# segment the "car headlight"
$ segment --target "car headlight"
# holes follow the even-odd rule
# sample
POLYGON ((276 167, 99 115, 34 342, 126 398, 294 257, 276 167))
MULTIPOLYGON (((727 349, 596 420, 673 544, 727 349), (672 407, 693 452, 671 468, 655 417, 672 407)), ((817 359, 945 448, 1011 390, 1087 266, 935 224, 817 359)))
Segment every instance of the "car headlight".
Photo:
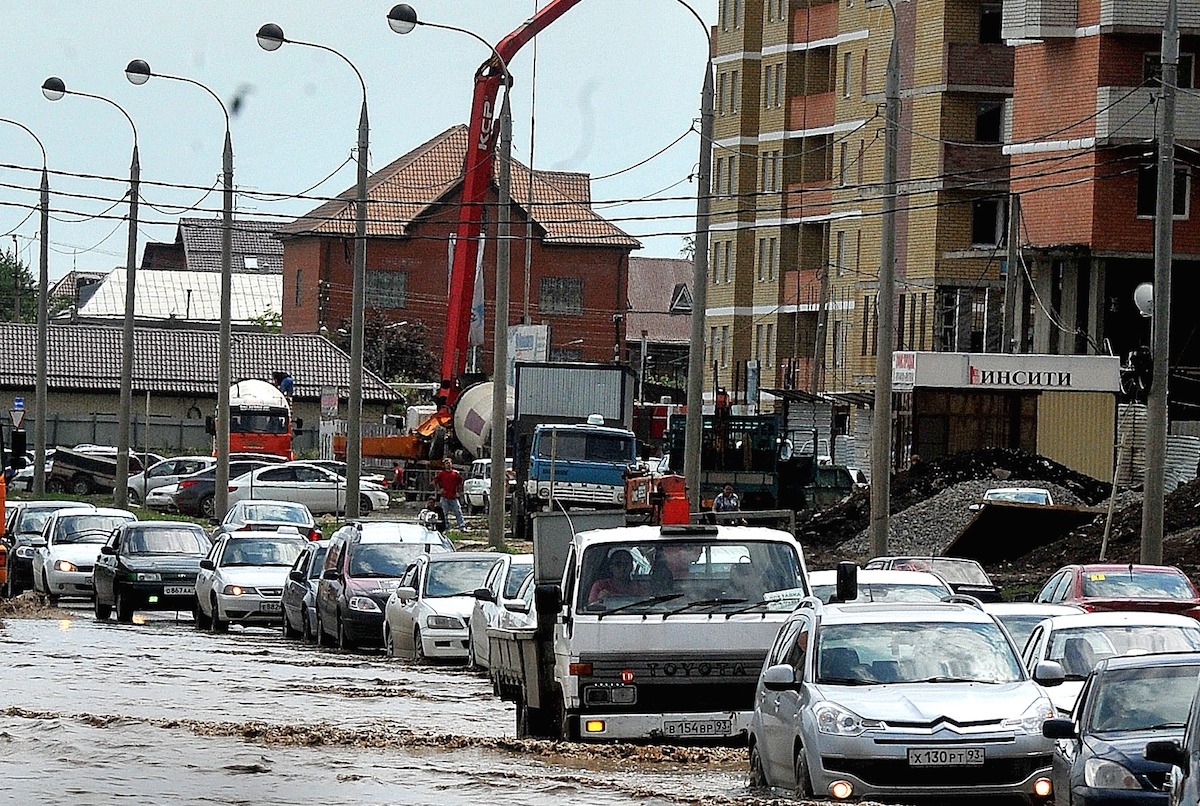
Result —
POLYGON ((54 563, 54 570, 62 572, 77 572, 78 570, 77 566, 72 562, 65 560, 59 560, 54 563))
POLYGON ((154 572, 138 572, 129 574, 134 581, 145 582, 157 582, 161 581, 161 574, 154 572))
POLYGON ((851 737, 859 736, 865 731, 879 728, 883 724, 878 720, 867 720, 835 703, 826 701, 818 703, 814 708, 814 715, 819 732, 824 734, 851 737))
POLYGON ((377 603, 369 597, 361 596, 352 596, 349 600, 348 605, 349 609, 361 612, 368 612, 379 613, 381 611, 377 603))
POLYGON ((15 550, 15 557, 23 559, 32 559, 35 555, 35 549, 30 546, 18 546, 15 550))
POLYGON ((538 488, 538 497, 542 499, 549 499, 550 491, 548 487, 538 488))
POLYGON ((1128 769, 1114 762, 1096 758, 1090 758, 1085 761, 1084 774, 1084 782, 1087 787, 1103 789, 1142 789, 1141 785, 1136 778, 1128 769))
POLYGON ((236 585, 226 585, 223 589, 222 594, 230 596, 238 596, 257 593, 256 589, 252 587, 244 587, 236 585))
POLYGON ((1022 732, 1028 734, 1041 735, 1043 722, 1055 717, 1055 707, 1048 701, 1044 699, 1038 699, 1028 708, 1021 717, 1004 720, 1003 727, 1010 728, 1017 732, 1022 732))
POLYGON ((427 627, 431 629, 459 629, 463 628, 463 623, 459 618, 446 616, 434 615, 429 615, 426 620, 427 627))

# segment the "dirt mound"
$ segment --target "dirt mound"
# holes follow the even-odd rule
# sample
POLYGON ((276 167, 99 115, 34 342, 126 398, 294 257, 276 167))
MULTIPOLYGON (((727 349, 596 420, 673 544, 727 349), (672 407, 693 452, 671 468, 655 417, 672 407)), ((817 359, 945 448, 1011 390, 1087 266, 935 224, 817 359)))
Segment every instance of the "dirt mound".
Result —
MULTIPOLYGON (((1071 492, 1087 505, 1095 505, 1107 497, 1111 489, 1109 484, 1091 478, 1045 457, 1009 449, 980 449, 951 455, 938 460, 926 462, 893 476, 891 491, 891 513, 896 514, 933 497, 944 490, 967 481, 990 480, 1000 483, 1012 479, 1055 484, 1071 492)), ((828 553, 833 560, 836 547, 853 538, 868 527, 870 516, 870 492, 860 490, 837 506, 819 512, 797 526, 797 535, 805 547, 806 555, 822 557, 828 553)))

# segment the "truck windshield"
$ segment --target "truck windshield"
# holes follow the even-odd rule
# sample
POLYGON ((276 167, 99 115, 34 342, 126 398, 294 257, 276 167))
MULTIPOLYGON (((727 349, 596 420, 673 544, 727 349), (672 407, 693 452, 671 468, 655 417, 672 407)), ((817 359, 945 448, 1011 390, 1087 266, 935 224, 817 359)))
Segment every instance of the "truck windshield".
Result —
POLYGON ((538 458, 566 461, 586 461, 612 463, 633 461, 635 456, 633 439, 627 436, 614 434, 567 432, 559 430, 556 439, 551 432, 544 432, 539 436, 537 454, 538 458))
POLYGON ((287 422, 288 418, 286 414, 279 410, 263 411, 251 411, 239 410, 235 408, 231 411, 230 428, 232 433, 286 434, 288 430, 287 422))
POLYGON ((732 613, 755 608, 790 611, 805 587, 796 550, 788 543, 765 540, 730 541, 696 540, 606 543, 589 547, 583 554, 577 607, 579 612, 602 614, 620 609, 620 613, 732 613), (795 596, 771 595, 787 591, 795 596))

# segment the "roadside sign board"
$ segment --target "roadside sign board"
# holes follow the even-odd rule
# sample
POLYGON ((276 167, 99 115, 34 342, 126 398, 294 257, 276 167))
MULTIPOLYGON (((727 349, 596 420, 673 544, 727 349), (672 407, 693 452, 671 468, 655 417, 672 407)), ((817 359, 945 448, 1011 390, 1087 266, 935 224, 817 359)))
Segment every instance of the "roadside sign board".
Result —
POLYGON ((13 410, 24 410, 25 406, 23 397, 18 396, 13 398, 13 410))

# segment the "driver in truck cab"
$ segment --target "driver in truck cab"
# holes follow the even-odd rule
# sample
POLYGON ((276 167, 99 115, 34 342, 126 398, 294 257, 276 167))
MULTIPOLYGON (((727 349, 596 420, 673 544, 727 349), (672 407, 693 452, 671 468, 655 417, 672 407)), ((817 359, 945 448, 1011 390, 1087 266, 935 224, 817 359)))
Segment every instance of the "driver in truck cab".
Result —
POLYGON ((646 591, 642 581, 633 577, 635 563, 631 553, 624 549, 616 549, 607 559, 600 571, 601 575, 591 586, 588 596, 589 606, 603 603, 607 597, 632 596, 642 595, 646 591))

